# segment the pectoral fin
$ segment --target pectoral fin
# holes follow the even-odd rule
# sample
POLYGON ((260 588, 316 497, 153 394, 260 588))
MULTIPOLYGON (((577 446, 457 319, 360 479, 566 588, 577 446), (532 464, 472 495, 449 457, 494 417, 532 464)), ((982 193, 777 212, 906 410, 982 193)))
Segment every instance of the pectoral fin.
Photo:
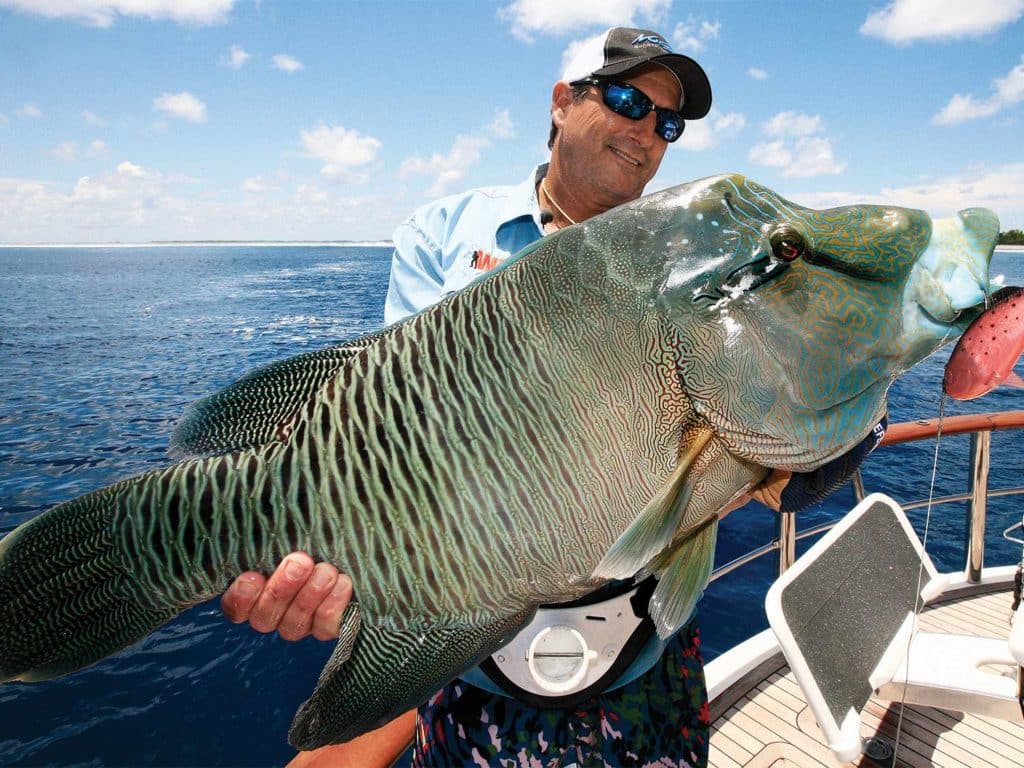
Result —
POLYGON ((289 741, 296 749, 309 750, 331 743, 342 743, 382 725, 423 702, 447 682, 480 662, 529 622, 534 611, 530 610, 486 624, 439 627, 421 631, 388 629, 361 624, 351 643, 345 630, 310 699, 301 706, 294 719, 289 734, 289 741))
POLYGON ((671 544, 693 491, 689 470, 694 460, 712 437, 713 433, 710 429, 703 428, 690 435, 684 450, 680 453, 676 467, 666 483, 631 525, 610 548, 595 569, 593 577, 597 579, 620 579, 632 577, 660 552, 671 544))
POLYGON ((688 621, 710 578, 713 566, 718 520, 714 518, 693 535, 684 540, 674 547, 649 603, 649 612, 660 637, 667 638, 676 632, 688 621))

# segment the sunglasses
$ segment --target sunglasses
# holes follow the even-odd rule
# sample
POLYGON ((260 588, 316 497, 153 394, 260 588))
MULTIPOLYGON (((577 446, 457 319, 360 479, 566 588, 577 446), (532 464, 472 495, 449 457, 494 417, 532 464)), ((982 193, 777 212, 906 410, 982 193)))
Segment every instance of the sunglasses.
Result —
POLYGON ((656 106, 652 100, 641 90, 629 84, 606 80, 591 78, 572 83, 592 85, 600 90, 604 104, 615 113, 633 120, 641 120, 653 110, 656 115, 655 133, 669 143, 676 141, 684 132, 685 122, 680 112, 656 106))

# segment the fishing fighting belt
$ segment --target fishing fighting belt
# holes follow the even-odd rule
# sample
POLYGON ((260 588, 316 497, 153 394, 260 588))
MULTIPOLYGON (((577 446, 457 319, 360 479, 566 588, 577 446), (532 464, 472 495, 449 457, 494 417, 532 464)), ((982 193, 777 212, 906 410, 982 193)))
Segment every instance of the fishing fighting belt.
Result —
POLYGON ((569 708, 608 689, 630 666, 655 632, 654 624, 647 614, 648 602, 656 584, 655 578, 651 577, 638 584, 631 582, 614 583, 571 603, 541 606, 531 622, 506 645, 480 664, 480 668, 496 686, 513 698, 538 708, 569 708))

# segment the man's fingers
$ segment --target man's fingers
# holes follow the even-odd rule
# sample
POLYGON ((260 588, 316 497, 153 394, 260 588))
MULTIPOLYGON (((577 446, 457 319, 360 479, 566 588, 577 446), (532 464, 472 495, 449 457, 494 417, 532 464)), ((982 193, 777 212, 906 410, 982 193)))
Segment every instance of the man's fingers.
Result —
POLYGON ((240 575, 223 595, 221 603, 223 612, 228 619, 234 623, 242 623, 248 621, 252 609, 266 582, 266 578, 262 574, 251 571, 240 575))
POLYGON ((332 565, 322 561, 315 566, 309 579, 294 598, 280 622, 278 630, 282 638, 292 641, 299 640, 310 634, 315 613, 331 592, 338 578, 338 570, 332 565))
POLYGON ((353 588, 351 580, 346 574, 340 574, 337 578, 331 591, 324 600, 314 614, 312 629, 314 637, 320 640, 330 640, 337 639, 340 628, 341 618, 353 595, 353 588))
POLYGON ((752 497, 774 510, 779 512, 781 505, 781 494, 792 476, 792 472, 774 468, 764 482, 749 492, 752 497))
POLYGON ((315 564, 307 554, 298 552, 287 556, 268 579, 256 572, 248 572, 238 577, 222 598, 222 607, 226 616, 235 623, 249 622, 253 629, 266 633, 278 631, 283 639, 291 641, 300 640, 311 634, 321 640, 335 640, 338 636, 342 615, 352 598, 353 590, 350 577, 339 574, 336 567, 326 562, 315 564))
POLYGON ((309 579, 314 569, 313 559, 303 553, 292 553, 285 558, 270 577, 250 612, 249 623, 256 630, 264 633, 276 630, 293 600, 309 579))

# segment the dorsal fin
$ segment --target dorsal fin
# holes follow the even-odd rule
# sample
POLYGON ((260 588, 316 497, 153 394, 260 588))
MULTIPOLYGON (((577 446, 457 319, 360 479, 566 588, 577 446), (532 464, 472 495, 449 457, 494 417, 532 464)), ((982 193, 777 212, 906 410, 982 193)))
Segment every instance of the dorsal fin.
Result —
POLYGON ((264 445, 281 439, 279 432, 318 391, 332 377, 356 355, 384 333, 380 331, 339 345, 306 353, 256 369, 219 392, 197 401, 188 408, 172 434, 168 451, 175 458, 223 453, 264 445))

